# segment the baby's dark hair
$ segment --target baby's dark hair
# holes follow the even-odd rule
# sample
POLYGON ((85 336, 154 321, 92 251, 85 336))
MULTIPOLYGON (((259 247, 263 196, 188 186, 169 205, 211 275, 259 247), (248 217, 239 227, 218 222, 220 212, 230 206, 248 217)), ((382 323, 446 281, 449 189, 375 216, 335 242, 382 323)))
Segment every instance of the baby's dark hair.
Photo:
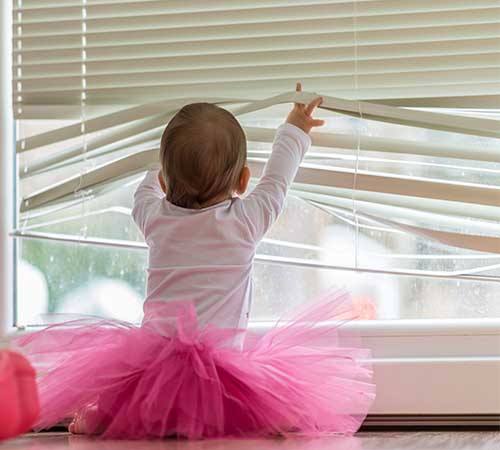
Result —
POLYGON ((237 188, 241 173, 245 165, 247 152, 245 133, 236 118, 228 111, 215 105, 207 103, 195 103, 184 106, 170 121, 163 132, 160 147, 160 160, 164 179, 167 190, 167 199, 172 203, 183 208, 200 209, 215 199, 231 194, 237 188))

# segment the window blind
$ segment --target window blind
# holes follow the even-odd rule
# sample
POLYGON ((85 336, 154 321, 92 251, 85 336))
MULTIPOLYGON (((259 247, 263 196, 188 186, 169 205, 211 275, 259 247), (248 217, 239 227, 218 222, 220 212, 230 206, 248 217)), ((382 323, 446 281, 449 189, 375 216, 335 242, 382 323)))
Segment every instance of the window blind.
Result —
POLYGON ((500 92, 500 5, 497 0, 359 0, 355 1, 323 0, 153 1, 70 0, 64 1, 15 0, 14 19, 14 101, 18 114, 47 114, 47 105, 59 116, 80 111, 68 107, 79 104, 83 92, 87 105, 137 104, 182 96, 199 97, 207 94, 252 99, 264 98, 283 91, 299 78, 318 92, 343 98, 384 101, 399 105, 496 107, 500 92), (352 75, 357 71, 356 84, 352 75))
MULTIPOLYGON (((313 133, 313 147, 299 171, 292 194, 328 211, 351 211, 358 217, 459 248, 500 254, 500 184, 466 180, 447 175, 446 168, 484 171, 500 180, 499 121, 476 111, 489 109, 493 115, 500 101, 500 5, 497 0, 415 1, 340 0, 184 1, 40 0, 17 0, 14 10, 14 110, 19 120, 70 119, 73 123, 18 140, 17 152, 24 161, 19 174, 22 181, 43 174, 43 186, 25 194, 20 205, 22 215, 46 214, 65 203, 100 195, 104 190, 157 164, 159 137, 170 117, 185 103, 208 100, 227 108, 238 117, 294 101, 308 102, 318 93, 324 97, 323 111, 360 119, 477 138, 477 145, 461 144, 445 138, 436 143, 358 133, 313 133), (359 168, 360 153, 386 162, 397 155, 406 157, 391 163, 403 165, 424 160, 442 171, 435 177, 359 168), (325 155, 338 150, 349 151, 357 164, 351 167, 334 158, 332 164, 324 164, 325 155), (90 166, 63 179, 58 175, 60 167, 77 167, 84 160, 90 166), (285 91, 298 80, 315 91, 298 94, 285 91), (455 113, 429 111, 430 107, 455 108, 455 113), (469 223, 466 233, 457 224, 469 223), (98 163, 104 154, 113 159, 98 163)), ((245 130, 250 143, 272 143, 274 129, 246 125, 245 130)), ((249 161, 255 177, 260 174, 268 153, 250 148, 249 161)))

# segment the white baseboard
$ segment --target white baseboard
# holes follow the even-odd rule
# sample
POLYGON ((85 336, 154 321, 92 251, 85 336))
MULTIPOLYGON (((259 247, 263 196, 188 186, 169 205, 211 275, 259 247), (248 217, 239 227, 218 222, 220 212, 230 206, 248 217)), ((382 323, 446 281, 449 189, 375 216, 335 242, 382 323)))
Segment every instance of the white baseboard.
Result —
POLYGON ((377 397, 369 414, 412 415, 500 415, 500 358, 418 358, 373 360, 375 382, 377 386, 377 397))

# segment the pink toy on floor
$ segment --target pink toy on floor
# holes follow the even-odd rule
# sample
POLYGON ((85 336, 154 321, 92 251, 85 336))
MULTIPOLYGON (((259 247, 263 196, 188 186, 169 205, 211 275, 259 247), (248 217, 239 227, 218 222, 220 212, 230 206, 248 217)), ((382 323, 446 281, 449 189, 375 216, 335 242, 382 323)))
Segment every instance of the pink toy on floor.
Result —
POLYGON ((39 407, 36 383, 35 378, 35 371, 28 361, 21 354, 8 350, 0 350, 0 440, 9 438, 23 433, 29 431, 39 415, 39 407))

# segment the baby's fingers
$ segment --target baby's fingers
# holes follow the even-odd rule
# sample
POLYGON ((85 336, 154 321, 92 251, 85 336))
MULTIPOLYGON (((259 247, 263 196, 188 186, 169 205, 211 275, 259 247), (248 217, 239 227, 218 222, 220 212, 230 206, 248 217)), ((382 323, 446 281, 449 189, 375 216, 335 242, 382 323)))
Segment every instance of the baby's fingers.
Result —
POLYGON ((323 98, 321 97, 317 97, 310 102, 305 109, 305 113, 310 116, 311 116, 313 112, 316 108, 322 104, 323 100, 323 98))
MULTIPOLYGON (((296 85, 296 92, 298 93, 302 92, 302 86, 300 82, 297 82, 296 85)), ((294 106, 298 108, 299 109, 303 109, 305 105, 302 103, 295 102, 294 106)))
POLYGON ((309 123, 311 127, 319 127, 324 125, 325 123, 325 121, 321 119, 311 119, 309 123))

